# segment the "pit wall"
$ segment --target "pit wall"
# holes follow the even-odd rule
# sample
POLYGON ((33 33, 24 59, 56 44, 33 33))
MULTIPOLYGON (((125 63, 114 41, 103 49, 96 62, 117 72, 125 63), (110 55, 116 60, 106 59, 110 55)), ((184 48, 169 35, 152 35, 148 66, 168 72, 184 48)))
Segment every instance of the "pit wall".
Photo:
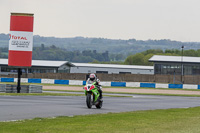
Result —
MULTIPOLYGON (((133 82, 111 82, 105 81, 107 82, 102 81, 100 84, 103 86, 121 87, 140 87, 157 88, 169 88, 186 89, 200 89, 200 85, 184 84, 167 84, 155 83, 151 83, 133 82)), ((24 83, 36 83, 53 84, 71 85, 85 85, 86 83, 86 81, 78 80, 68 80, 50 79, 37 79, 25 78, 21 78, 21 82, 24 83)), ((0 78, 0 82, 17 82, 17 78, 0 78)))

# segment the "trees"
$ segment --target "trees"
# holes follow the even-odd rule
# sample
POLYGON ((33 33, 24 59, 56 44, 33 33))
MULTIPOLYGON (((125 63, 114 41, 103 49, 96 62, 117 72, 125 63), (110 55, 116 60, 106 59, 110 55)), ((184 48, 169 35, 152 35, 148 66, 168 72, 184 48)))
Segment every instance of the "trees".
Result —
POLYGON ((124 64, 131 65, 139 65, 144 64, 144 54, 140 53, 137 53, 137 54, 129 56, 127 58, 124 63, 124 64))
POLYGON ((163 50, 159 49, 151 49, 147 50, 141 53, 145 55, 150 54, 163 54, 164 53, 163 50))
POLYGON ((45 45, 43 44, 41 44, 41 50, 45 50, 45 45))
MULTIPOLYGON (((35 60, 61 60, 77 62, 81 62, 85 63, 87 62, 91 62, 95 60, 99 62, 107 62, 111 61, 110 59, 109 52, 107 51, 99 53, 97 50, 85 50, 81 51, 77 50, 73 51, 68 51, 67 49, 56 47, 58 46, 53 45, 49 46, 49 47, 42 43, 41 45, 37 47, 33 47, 32 55, 32 59, 35 60)), ((6 47, 4 48, 0 48, 0 58, 8 58, 8 48, 6 47)), ((112 57, 117 59, 117 61, 122 59, 119 57, 122 57, 120 53, 120 55, 116 54, 112 54, 112 57)))
MULTIPOLYGON (((160 55, 177 56, 182 56, 182 50, 174 49, 167 49, 164 51, 160 49, 149 49, 151 50, 147 50, 143 52, 133 55, 128 56, 124 62, 124 64, 131 65, 152 65, 154 64, 148 61, 153 55, 160 55)), ((184 50, 183 52, 183 56, 189 56, 200 57, 200 48, 199 50, 195 50, 191 49, 189 50, 184 50)))
POLYGON ((108 50, 102 53, 98 53, 97 50, 83 50, 82 52, 77 50, 75 51, 67 51, 66 49, 62 49, 53 45, 49 47, 45 47, 44 43, 43 45, 42 43, 40 47, 34 47, 33 54, 33 59, 44 60, 65 60, 75 62, 80 62, 85 63, 94 61, 94 60, 102 62, 106 62, 110 61, 109 54, 108 50))
POLYGON ((153 62, 150 62, 148 61, 154 54, 151 53, 146 55, 145 56, 143 60, 144 60, 144 65, 148 65, 149 66, 153 65, 153 62))
POLYGON ((198 56, 198 51, 196 51, 192 49, 191 50, 187 50, 183 52, 183 55, 186 56, 194 56, 194 57, 198 56))

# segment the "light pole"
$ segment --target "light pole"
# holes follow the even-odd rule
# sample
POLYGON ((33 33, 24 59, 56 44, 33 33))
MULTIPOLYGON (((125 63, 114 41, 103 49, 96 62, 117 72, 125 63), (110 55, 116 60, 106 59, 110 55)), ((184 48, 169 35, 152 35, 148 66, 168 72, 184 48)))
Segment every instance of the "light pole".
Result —
POLYGON ((184 83, 183 78, 183 52, 184 46, 182 44, 181 50, 182 48, 181 61, 181 83, 183 84, 184 83))

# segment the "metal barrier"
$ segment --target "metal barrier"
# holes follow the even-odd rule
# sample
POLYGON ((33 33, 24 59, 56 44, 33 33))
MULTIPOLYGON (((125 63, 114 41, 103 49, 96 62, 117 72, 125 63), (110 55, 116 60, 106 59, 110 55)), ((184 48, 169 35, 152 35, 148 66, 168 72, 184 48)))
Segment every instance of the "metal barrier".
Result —
POLYGON ((5 92, 6 90, 6 84, 0 84, 0 92, 5 92))
MULTIPOLYGON (((21 88, 20 93, 42 93, 42 85, 21 85, 21 88)), ((17 93, 17 85, 5 84, 0 84, 0 92, 11 93, 17 93)))

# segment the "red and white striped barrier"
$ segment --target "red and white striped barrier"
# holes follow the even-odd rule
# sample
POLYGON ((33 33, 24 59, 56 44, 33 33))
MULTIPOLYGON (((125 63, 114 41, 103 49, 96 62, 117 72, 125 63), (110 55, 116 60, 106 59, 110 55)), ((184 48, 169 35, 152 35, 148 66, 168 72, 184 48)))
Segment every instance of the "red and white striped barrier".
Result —
POLYGON ((10 24, 10 33, 9 48, 8 65, 11 66, 30 67, 32 63, 32 57, 33 39, 33 20, 34 22, 33 14, 15 13, 11 13, 10 24))

